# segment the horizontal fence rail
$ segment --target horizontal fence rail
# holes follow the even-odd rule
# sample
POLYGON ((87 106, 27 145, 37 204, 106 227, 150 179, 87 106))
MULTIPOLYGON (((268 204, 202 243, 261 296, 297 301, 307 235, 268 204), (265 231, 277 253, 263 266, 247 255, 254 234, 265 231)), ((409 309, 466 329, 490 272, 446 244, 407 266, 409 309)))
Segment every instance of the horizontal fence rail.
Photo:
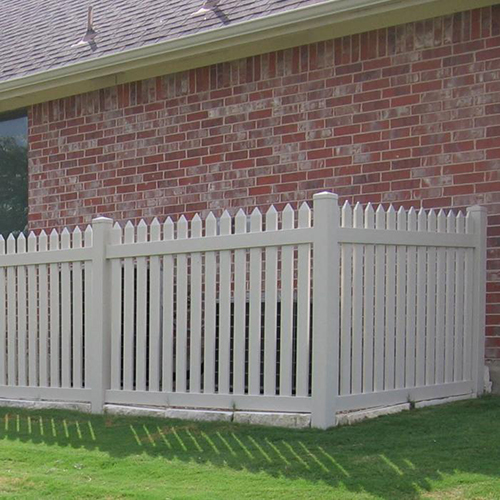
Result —
POLYGON ((234 217, 229 214, 171 221, 120 225, 101 217, 83 232, 78 230, 0 239, 0 398, 88 401, 97 413, 108 403, 311 413, 313 426, 325 428, 335 424, 335 413, 387 404, 481 393, 484 344, 485 245, 485 210, 475 206, 462 213, 409 210, 346 204, 340 208, 335 194, 321 193, 315 196, 313 210, 305 203, 296 210, 289 206, 279 213, 273 206, 264 214, 256 208, 249 216, 241 210, 234 217))

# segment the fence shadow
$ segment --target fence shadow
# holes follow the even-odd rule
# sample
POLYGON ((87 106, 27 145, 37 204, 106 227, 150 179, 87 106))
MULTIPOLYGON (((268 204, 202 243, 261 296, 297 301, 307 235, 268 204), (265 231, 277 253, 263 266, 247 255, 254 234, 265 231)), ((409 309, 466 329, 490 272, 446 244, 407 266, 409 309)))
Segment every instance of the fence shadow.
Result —
POLYGON ((430 481, 458 471, 500 477, 500 470, 495 459, 500 445, 500 429, 493 424, 500 416, 500 398, 490 397, 447 406, 385 417, 351 427, 343 427, 324 432, 312 430, 293 430, 251 427, 225 423, 199 423, 146 418, 133 418, 85 415, 73 412, 31 411, 0 408, 0 439, 18 440, 62 447, 97 449, 108 454, 115 459, 145 453, 151 456, 217 466, 315 482, 336 486, 341 485, 351 492, 369 493, 381 498, 420 498, 422 491, 430 490, 430 481), (492 458, 478 460, 478 456, 492 458))

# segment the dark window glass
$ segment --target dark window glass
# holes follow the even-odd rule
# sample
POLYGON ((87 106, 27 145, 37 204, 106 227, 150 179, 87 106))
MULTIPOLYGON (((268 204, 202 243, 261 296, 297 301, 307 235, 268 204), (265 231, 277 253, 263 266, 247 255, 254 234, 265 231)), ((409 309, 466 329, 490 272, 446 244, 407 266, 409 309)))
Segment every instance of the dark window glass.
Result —
POLYGON ((6 238, 11 232, 18 233, 27 229, 28 199, 28 163, 27 140, 27 117, 23 112, 9 115, 0 115, 0 233, 6 238))

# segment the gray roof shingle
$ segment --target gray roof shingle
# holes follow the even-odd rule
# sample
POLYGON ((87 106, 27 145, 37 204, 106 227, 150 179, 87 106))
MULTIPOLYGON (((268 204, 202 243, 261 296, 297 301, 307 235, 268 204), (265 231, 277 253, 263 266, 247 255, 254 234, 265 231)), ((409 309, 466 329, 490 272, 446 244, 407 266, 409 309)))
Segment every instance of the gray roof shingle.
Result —
POLYGON ((206 17, 190 15, 201 7, 203 0, 101 0, 94 2, 94 26, 97 32, 93 49, 87 45, 74 47, 86 31, 88 2, 80 0, 1 0, 0 33, 0 82, 29 75, 120 52, 219 28, 227 24, 233 24, 322 2, 326 0, 221 0, 216 12, 210 12, 206 17))

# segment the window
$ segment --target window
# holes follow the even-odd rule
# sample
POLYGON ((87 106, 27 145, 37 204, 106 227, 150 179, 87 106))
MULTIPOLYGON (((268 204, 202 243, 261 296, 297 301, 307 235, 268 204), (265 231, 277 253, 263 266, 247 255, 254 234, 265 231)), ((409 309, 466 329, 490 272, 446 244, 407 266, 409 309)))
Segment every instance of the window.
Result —
POLYGON ((27 138, 27 117, 25 112, 18 112, 0 116, 0 233, 6 238, 11 232, 18 233, 27 229, 28 202, 28 161, 27 138))

